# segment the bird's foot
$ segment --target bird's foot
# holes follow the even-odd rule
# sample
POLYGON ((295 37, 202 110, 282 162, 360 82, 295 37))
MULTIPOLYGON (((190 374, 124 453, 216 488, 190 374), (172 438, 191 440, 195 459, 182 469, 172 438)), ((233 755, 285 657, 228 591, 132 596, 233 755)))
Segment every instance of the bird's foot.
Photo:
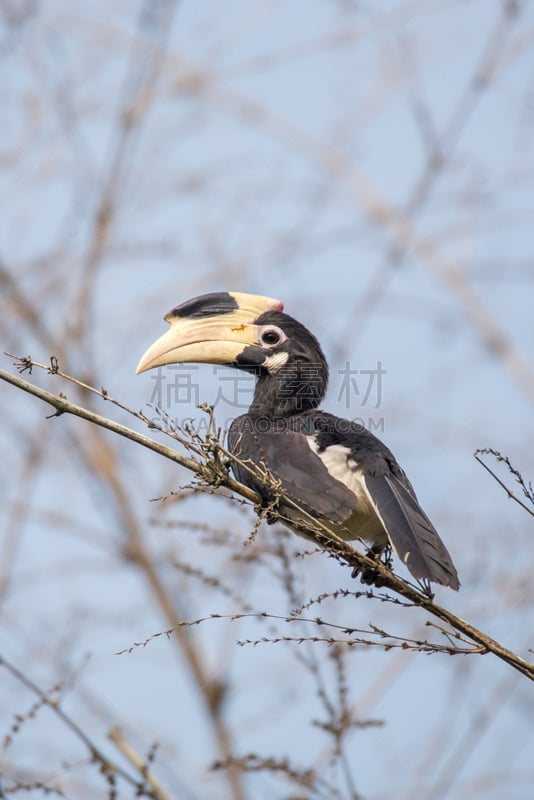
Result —
MULTIPOLYGON (((360 574, 360 582, 365 585, 374 585, 378 587, 383 586, 384 582, 381 576, 378 568, 370 566, 355 567, 352 572, 351 577, 356 578, 360 574)), ((367 555, 373 558, 385 567, 390 570, 392 569, 392 561, 391 557, 392 551, 390 546, 375 545, 369 549, 367 555)))
POLYGON ((419 579, 418 582, 421 587, 423 593, 433 602, 434 596, 435 596, 430 583, 428 579, 419 579))
POLYGON ((274 524, 279 521, 279 504, 277 499, 269 499, 262 497, 261 502, 255 505, 254 509, 257 515, 263 519, 265 519, 269 525, 274 524))

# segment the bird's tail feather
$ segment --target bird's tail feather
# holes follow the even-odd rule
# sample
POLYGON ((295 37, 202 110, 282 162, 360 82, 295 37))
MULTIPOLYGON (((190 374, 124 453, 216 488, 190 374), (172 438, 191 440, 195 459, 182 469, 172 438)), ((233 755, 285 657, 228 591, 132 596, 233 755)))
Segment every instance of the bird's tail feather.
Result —
POLYGON ((416 578, 429 580, 458 590, 460 585, 457 573, 450 555, 434 527, 419 505, 415 497, 394 477, 364 475, 363 482, 366 492, 387 533, 394 551, 416 578))

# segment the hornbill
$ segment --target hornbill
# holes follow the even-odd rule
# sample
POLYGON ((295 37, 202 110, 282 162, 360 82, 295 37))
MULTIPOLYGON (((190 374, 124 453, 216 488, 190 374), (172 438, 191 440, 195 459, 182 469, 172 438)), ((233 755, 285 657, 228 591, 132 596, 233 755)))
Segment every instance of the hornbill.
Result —
POLYGON ((219 292, 196 297, 171 310, 164 318, 171 326, 143 355, 137 368, 137 373, 159 366, 181 362, 202 362, 225 365, 254 373, 256 377, 254 397, 248 412, 233 421, 228 432, 228 449, 238 460, 231 466, 238 480, 256 491, 267 502, 273 501, 273 482, 262 480, 259 471, 248 468, 246 464, 267 469, 292 505, 280 503, 279 511, 290 521, 298 521, 295 504, 345 540, 360 538, 371 542, 375 554, 390 546, 415 577, 458 589, 460 585, 452 559, 434 527, 419 504, 411 483, 389 449, 376 437, 360 425, 318 409, 327 387, 328 366, 318 341, 301 323, 283 312, 283 303, 272 298, 234 292, 219 292))

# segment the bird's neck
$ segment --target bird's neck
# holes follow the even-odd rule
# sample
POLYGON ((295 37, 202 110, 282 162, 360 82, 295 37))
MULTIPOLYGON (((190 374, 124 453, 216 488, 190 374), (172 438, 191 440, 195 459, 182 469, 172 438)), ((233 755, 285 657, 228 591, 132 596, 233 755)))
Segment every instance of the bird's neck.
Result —
POLYGON ((284 368, 275 374, 262 372, 257 379, 253 401, 248 412, 255 416, 270 417, 286 417, 301 413, 318 407, 325 394, 327 381, 327 376, 320 365, 312 365, 298 362, 284 368))

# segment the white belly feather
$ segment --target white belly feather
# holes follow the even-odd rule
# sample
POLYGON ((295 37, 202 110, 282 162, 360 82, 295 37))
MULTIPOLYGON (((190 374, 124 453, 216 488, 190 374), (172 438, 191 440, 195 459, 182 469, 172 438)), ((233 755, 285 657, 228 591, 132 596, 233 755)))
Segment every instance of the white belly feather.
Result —
MULTIPOLYGON (((378 544, 386 544, 388 540, 386 532, 378 516, 366 490, 363 473, 357 462, 352 458, 350 448, 340 445, 329 446, 320 452, 316 440, 311 435, 305 438, 311 449, 321 460, 331 476, 342 483, 354 494, 356 501, 356 508, 344 524, 326 524, 330 529, 342 538, 348 540, 358 538, 366 539, 378 544)), ((298 515, 293 508, 284 508, 284 514, 291 519, 296 519, 298 515)))

